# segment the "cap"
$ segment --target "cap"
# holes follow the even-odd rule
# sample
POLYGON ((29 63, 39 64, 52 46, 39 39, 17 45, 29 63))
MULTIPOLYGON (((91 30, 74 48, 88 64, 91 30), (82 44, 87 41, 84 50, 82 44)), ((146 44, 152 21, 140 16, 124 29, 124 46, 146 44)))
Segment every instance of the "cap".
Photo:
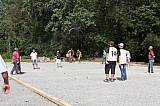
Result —
POLYGON ((153 46, 149 46, 150 49, 153 49, 153 46))
POLYGON ((124 44, 123 43, 119 43, 121 44, 118 44, 118 46, 122 46, 123 48, 124 44))
POLYGON ((14 48, 14 50, 18 50, 18 48, 14 48))
POLYGON ((114 45, 114 42, 112 41, 110 41, 110 45, 114 45))

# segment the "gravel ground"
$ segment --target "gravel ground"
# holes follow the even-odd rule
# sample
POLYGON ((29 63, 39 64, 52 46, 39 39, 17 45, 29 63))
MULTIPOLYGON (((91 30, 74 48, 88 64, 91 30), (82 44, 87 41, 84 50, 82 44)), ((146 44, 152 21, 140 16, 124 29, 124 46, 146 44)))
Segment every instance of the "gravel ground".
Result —
MULTIPOLYGON (((5 94, 1 92, 0 95, 0 106, 57 106, 57 105, 48 100, 37 94, 24 87, 21 85, 20 85, 12 80, 10 80, 11 91, 10 92, 8 95, 5 95, 5 94)), ((2 86, 3 82, 2 77, 0 81, 0 86, 2 86)))
MULTIPOLYGON (((62 62, 63 68, 57 68, 55 63, 39 63, 40 69, 32 69, 31 63, 22 63, 22 70, 25 74, 17 75, 12 75, 20 80, 54 96, 65 101, 66 102, 74 106, 118 106, 116 105, 123 106, 158 106, 160 103, 159 99, 160 97, 160 72, 158 67, 154 68, 155 72, 154 74, 147 74, 147 65, 137 65, 139 66, 134 65, 127 68, 128 80, 123 82, 119 81, 118 79, 120 76, 120 72, 118 67, 116 67, 116 73, 115 78, 116 78, 115 82, 111 82, 107 83, 102 81, 105 79, 104 70, 104 65, 98 63, 94 63, 84 62, 80 64, 75 62, 76 63, 72 63, 62 62)), ((19 101, 25 105, 30 106, 35 105, 33 101, 38 100, 35 103, 39 106, 49 106, 52 104, 42 97, 28 90, 20 85, 15 84, 19 87, 15 88, 12 83, 16 84, 12 81, 11 82, 11 88, 16 89, 21 92, 23 89, 23 93, 20 93, 15 92, 14 97, 12 97, 14 92, 12 92, 7 96, 0 96, 1 97, 7 97, 7 100, 10 100, 9 98, 13 98, 11 100, 14 101, 15 105, 19 103, 18 98, 23 97, 25 98, 19 101), (43 101, 47 102, 49 104, 44 104, 43 101), (26 94, 30 94, 33 96, 27 95, 26 98, 26 94), (16 100, 12 100, 17 96, 16 100), (39 98, 41 99, 36 99, 35 97, 39 98)), ((11 70, 12 66, 11 64, 7 64, 9 70, 11 70)), ((5 100, 3 100, 5 104, 5 100)))

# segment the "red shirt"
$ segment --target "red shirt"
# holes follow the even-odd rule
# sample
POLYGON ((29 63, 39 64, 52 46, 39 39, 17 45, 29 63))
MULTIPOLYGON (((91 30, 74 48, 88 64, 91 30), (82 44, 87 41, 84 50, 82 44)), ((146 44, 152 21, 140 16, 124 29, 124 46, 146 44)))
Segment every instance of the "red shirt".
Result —
POLYGON ((151 49, 148 54, 148 59, 153 59, 154 53, 153 49, 152 51, 151 49))
POLYGON ((14 62, 19 61, 19 55, 18 51, 14 51, 12 54, 12 62, 14 62))

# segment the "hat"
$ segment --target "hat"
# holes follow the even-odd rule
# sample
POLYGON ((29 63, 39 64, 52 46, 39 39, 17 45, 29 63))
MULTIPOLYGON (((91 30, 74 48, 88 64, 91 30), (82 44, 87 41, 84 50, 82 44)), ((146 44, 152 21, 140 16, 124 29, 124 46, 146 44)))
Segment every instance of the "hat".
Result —
POLYGON ((57 52, 59 52, 58 50, 57 52))
POLYGON ((119 43, 121 44, 118 44, 118 46, 122 46, 123 48, 124 44, 123 43, 119 43))
POLYGON ((153 46, 149 46, 150 49, 153 49, 153 46))
POLYGON ((114 45, 114 42, 112 41, 110 41, 110 45, 114 45))
POLYGON ((14 50, 18 50, 18 48, 14 48, 14 50))

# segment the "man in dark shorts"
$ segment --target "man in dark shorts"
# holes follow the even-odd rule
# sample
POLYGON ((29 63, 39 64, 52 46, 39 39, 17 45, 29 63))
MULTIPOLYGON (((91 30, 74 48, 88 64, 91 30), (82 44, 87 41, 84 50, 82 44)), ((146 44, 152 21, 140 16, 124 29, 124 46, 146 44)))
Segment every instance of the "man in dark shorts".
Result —
POLYGON ((57 51, 56 58, 57 67, 62 67, 61 62, 61 55, 59 51, 57 51))
POLYGON ((110 46, 106 51, 106 61, 105 68, 106 80, 105 78, 104 82, 109 82, 110 81, 109 76, 109 72, 111 68, 111 82, 114 82, 115 69, 116 65, 117 57, 117 50, 114 46, 114 42, 112 41, 110 41, 110 46))

